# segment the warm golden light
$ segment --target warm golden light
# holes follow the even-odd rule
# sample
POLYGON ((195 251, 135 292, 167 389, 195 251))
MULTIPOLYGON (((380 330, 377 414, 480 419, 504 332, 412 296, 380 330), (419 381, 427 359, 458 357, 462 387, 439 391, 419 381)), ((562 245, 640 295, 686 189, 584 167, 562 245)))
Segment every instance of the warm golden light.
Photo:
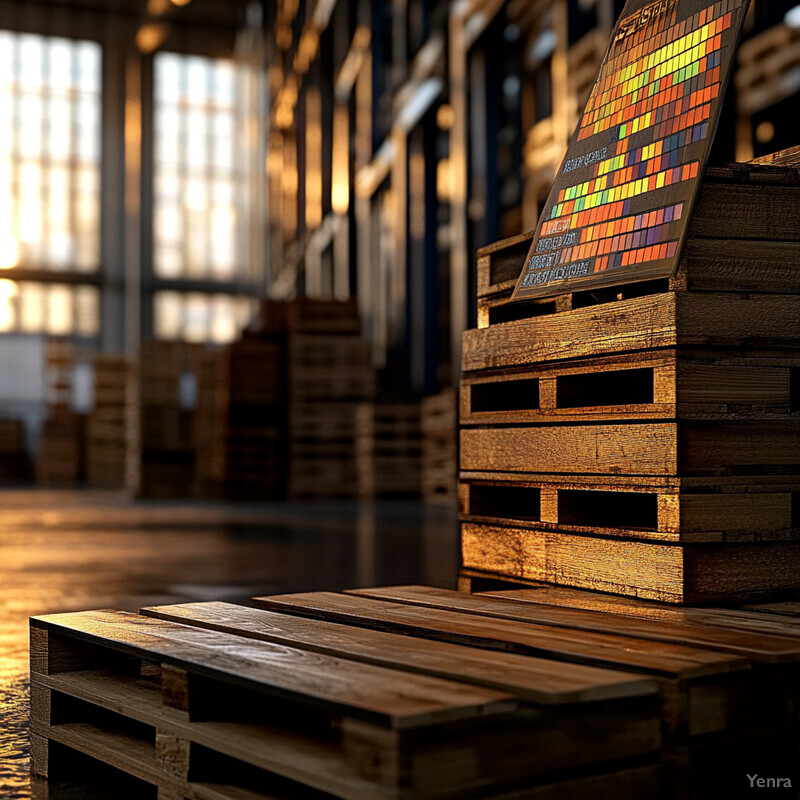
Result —
POLYGON ((769 142, 774 138, 775 132, 774 124, 770 121, 766 120, 758 124, 755 133, 757 141, 762 144, 765 144, 769 142))
POLYGON ((442 202, 448 202, 452 196, 451 185, 451 164, 449 159, 443 158, 438 161, 436 172, 436 188, 437 198, 442 202))
POLYGON ((452 127, 454 120, 454 115, 452 107, 448 104, 443 104, 437 109, 436 116, 436 120, 438 127, 444 130, 448 130, 452 127))
POLYGON ((346 214, 349 207, 349 131, 348 107, 343 104, 336 106, 334 113, 333 124, 332 180, 332 190, 331 203, 333 212, 337 214, 346 214))
POLYGON ((170 0, 148 0, 147 5, 147 14, 152 17, 156 17, 161 16, 169 11, 171 5, 170 0))
POLYGON ((171 1, 173 5, 180 7, 186 6, 192 1, 190 0, 170 0, 170 3, 171 1))
POLYGON ((413 239, 420 240, 424 239, 425 231, 425 159, 421 153, 417 152, 412 154, 409 160, 409 182, 408 186, 409 196, 409 234, 413 239))
POLYGON ((16 324, 16 310, 14 300, 18 293, 18 287, 16 282, 6 279, 0 279, 0 332, 4 332, 13 330, 16 324))
POLYGON ((0 241, 0 269, 10 269, 16 266, 19 262, 19 246, 16 240, 10 236, 4 236, 0 241))
POLYGON ((164 42, 169 34, 169 26, 163 23, 147 23, 139 28, 136 34, 135 41, 139 50, 144 53, 151 53, 158 49, 164 42))
POLYGON ((305 215, 307 228, 313 229, 322 224, 322 141, 321 118, 321 101, 319 89, 309 88, 306 97, 306 130, 305 135, 306 179, 305 183, 306 205, 306 211, 305 215))

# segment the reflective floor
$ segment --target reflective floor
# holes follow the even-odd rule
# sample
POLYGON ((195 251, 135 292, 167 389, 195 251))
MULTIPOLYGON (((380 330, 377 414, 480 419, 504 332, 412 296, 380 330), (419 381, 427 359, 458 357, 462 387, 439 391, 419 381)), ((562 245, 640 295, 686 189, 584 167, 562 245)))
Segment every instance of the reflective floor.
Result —
POLYGON ((415 503, 272 505, 249 506, 201 503, 134 503, 112 492, 0 491, 0 799, 15 800, 32 797, 33 788, 28 775, 27 734, 27 618, 32 615, 106 607, 128 610, 151 604, 206 599, 243 602, 255 594, 415 582, 454 587, 459 559, 455 510, 415 503))

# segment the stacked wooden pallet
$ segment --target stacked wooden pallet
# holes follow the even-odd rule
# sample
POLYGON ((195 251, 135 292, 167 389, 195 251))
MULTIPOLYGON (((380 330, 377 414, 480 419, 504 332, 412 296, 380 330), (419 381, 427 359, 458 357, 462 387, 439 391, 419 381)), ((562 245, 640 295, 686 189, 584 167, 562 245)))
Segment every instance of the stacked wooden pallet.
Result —
POLYGON ((359 496, 365 498, 420 497, 422 488, 422 434, 419 402, 397 403, 379 402, 364 404, 358 410, 356 447, 359 496))
POLYGON ((351 303, 306 302, 290 305, 286 331, 287 375, 287 401, 289 436, 288 470, 289 474, 289 497, 293 499, 312 498, 354 497, 357 490, 356 451, 356 416, 359 403, 374 398, 377 377, 370 363, 368 343, 360 335, 356 307, 351 303))
POLYGON ((797 377, 800 373, 800 228, 800 170, 740 163, 707 171, 678 272, 673 278, 509 304, 508 300, 531 237, 526 235, 483 249, 478 264, 479 328, 465 333, 461 395, 461 499, 464 567, 475 575, 492 575, 518 581, 540 580, 674 602, 706 602, 754 598, 800 589, 800 548, 796 497, 800 486, 796 441, 800 412, 797 377))
POLYGON ((18 419, 0 419, 0 483, 15 483, 22 480, 26 477, 26 469, 27 461, 25 439, 25 427, 23 421, 18 419))
POLYGON ((56 410, 42 424, 39 435, 39 441, 35 465, 37 483, 41 485, 66 487, 77 485, 83 481, 85 470, 84 446, 85 430, 85 415, 79 414, 66 410, 56 410))
POLYGON ((72 486, 81 482, 85 472, 84 455, 85 417, 72 411, 73 372, 75 360, 74 348, 70 343, 59 339, 51 339, 46 342, 44 368, 44 386, 48 412, 39 432, 39 439, 35 462, 36 480, 40 485, 61 486, 72 486))
POLYGON ((282 389, 284 382, 283 352, 280 341, 273 338, 244 338, 224 347, 217 360, 216 421, 213 428, 213 476, 229 497, 244 500, 259 500, 282 497, 285 489, 285 409, 282 389))
POLYGON ((421 403, 422 461, 422 496, 427 502, 455 503, 457 498, 457 430, 458 426, 457 395, 453 389, 447 389, 436 395, 424 398, 421 403))
MULTIPOLYGON (((353 596, 320 594, 258 599, 269 611, 219 603, 201 603, 145 609, 141 614, 101 611, 43 617, 31 620, 32 766, 34 773, 79 784, 95 772, 76 759, 77 752, 103 762, 141 782, 136 798, 188 798, 208 800, 263 800, 279 798, 415 798, 494 798, 498 800, 595 800, 600 797, 657 798, 659 794, 659 707, 656 682, 651 676, 557 660, 548 654, 524 655, 452 642, 432 612, 427 629, 382 631, 371 610, 378 606, 404 611, 398 604, 353 596), (318 605, 349 610, 350 620, 319 619, 318 605)), ((453 616, 489 628, 476 616, 448 611, 453 616)))
POLYGON ((87 483, 92 486, 103 487, 123 487, 125 482, 125 453, 126 439, 125 426, 126 404, 126 388, 128 373, 128 361, 123 357, 99 355, 94 358, 94 395, 93 408, 87 418, 86 454, 87 483))
POLYGON ((194 490, 194 467, 195 453, 192 411, 182 403, 181 386, 184 374, 190 369, 192 348, 182 343, 151 340, 142 341, 136 370, 129 377, 127 392, 126 433, 128 438, 126 450, 126 488, 133 496, 163 498, 191 496, 194 490))

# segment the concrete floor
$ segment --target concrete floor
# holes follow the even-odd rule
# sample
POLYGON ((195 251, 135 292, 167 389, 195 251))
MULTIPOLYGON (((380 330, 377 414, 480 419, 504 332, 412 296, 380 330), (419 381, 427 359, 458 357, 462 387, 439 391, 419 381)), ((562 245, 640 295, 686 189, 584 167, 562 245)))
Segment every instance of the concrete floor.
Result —
POLYGON ((250 506, 202 503, 132 502, 112 492, 32 491, 0 491, 0 799, 23 800, 42 794, 28 776, 27 619, 33 615, 107 607, 133 611, 144 605, 217 598, 239 603, 256 594, 413 582, 454 587, 458 560, 457 530, 454 510, 415 503, 271 505, 250 506))

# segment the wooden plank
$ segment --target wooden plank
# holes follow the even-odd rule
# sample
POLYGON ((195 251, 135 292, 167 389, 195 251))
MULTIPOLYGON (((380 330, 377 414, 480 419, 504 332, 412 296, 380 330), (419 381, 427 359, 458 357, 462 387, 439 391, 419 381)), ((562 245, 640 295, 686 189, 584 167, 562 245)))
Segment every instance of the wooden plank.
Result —
POLYGON ((509 650, 579 663, 619 667, 656 675, 690 677, 741 669, 747 666, 746 660, 729 655, 667 643, 655 645, 642 639, 507 620, 488 620, 462 612, 407 606, 370 598, 324 592, 253 598, 260 607, 291 613, 340 621, 374 628, 501 650, 509 650))
POLYGON ((48 635, 77 637, 141 658, 160 658, 197 673, 234 682, 254 690, 280 694, 296 701, 321 703, 333 711, 337 709, 397 729, 472 717, 476 714, 501 713, 514 707, 514 700, 507 694, 418 675, 408 675, 400 689, 391 670, 267 643, 244 640, 240 637, 121 612, 98 611, 36 617, 31 620, 32 672, 46 674, 59 671, 59 664, 52 661, 59 656, 49 651, 48 635))
POLYGON ((547 705, 605 700, 611 698, 644 695, 655 691, 655 685, 635 675, 499 652, 484 651, 426 639, 410 639, 404 636, 218 602, 209 602, 145 608, 143 614, 161 619, 188 624, 377 665, 469 683, 512 694, 530 702, 547 705))
MULTIPOLYGON (((800 295, 762 294, 733 294, 702 292, 677 292, 676 297, 676 324, 679 344, 746 344, 753 345, 782 343, 796 345, 800 335, 800 295)), ((800 214, 795 223, 800 227, 800 214)))
POLYGON ((462 555, 464 567, 513 579, 533 580, 670 602, 708 603, 755 601, 800 590, 800 576, 796 567, 800 556, 800 542, 773 542, 754 544, 667 544, 538 531, 470 522, 462 524, 462 555))
MULTIPOLYGON (((800 602, 783 602, 781 603, 768 603, 744 606, 748 610, 791 617, 800 617, 800 602)), ((782 619, 780 624, 784 625, 788 624, 791 620, 782 619)), ((800 619, 797 624, 800 625, 800 619)))
POLYGON ((634 423, 627 425, 599 425, 513 428, 461 429, 461 469, 474 470, 560 473, 606 473, 646 475, 673 475, 677 473, 677 426, 672 423, 634 423))
POLYGON ((800 240, 800 217, 796 212, 800 204, 800 188, 793 186, 770 185, 767 191, 764 186, 717 182, 710 177, 703 182, 695 209, 688 227, 688 235, 732 239, 761 239, 800 240))
POLYGON ((729 291, 765 293, 769 292, 800 293, 800 276, 794 266, 800 254, 800 242, 794 241, 689 237, 686 242, 679 267, 678 279, 682 281, 686 289, 722 292, 729 291))
POLYGON ((664 293, 579 309, 559 314, 496 325, 489 328, 465 331, 463 338, 462 368, 464 372, 494 368, 517 366, 559 359, 577 358, 673 346, 677 344, 677 307, 675 293, 664 293))
POLYGON ((735 632, 767 634, 771 636, 787 637, 795 641, 800 640, 800 619, 775 617, 757 611, 796 606, 800 612, 800 604, 792 603, 765 604, 745 607, 746 609, 673 607, 639 599, 607 595, 564 587, 543 584, 529 589, 483 591, 486 596, 504 598, 525 603, 529 602, 628 616, 654 621, 662 621, 693 626, 716 628, 735 632))
POLYGON ((794 641, 785 638, 741 631, 734 632, 710 628, 703 628, 661 619, 655 621, 582 609, 566 608, 536 603, 534 596, 522 605, 511 598, 486 597, 424 586, 398 586, 351 590, 347 593, 421 607, 452 610, 500 619, 506 619, 609 633, 659 641, 681 643, 738 655, 763 663, 790 663, 800 661, 800 640, 794 641))
POLYGON ((797 423, 787 420, 763 421, 749 421, 684 421, 679 427, 679 463, 683 474, 690 471, 741 472, 746 469, 751 475, 765 469, 774 472, 774 467, 780 467, 783 474, 795 472, 799 458, 796 445, 797 423))

